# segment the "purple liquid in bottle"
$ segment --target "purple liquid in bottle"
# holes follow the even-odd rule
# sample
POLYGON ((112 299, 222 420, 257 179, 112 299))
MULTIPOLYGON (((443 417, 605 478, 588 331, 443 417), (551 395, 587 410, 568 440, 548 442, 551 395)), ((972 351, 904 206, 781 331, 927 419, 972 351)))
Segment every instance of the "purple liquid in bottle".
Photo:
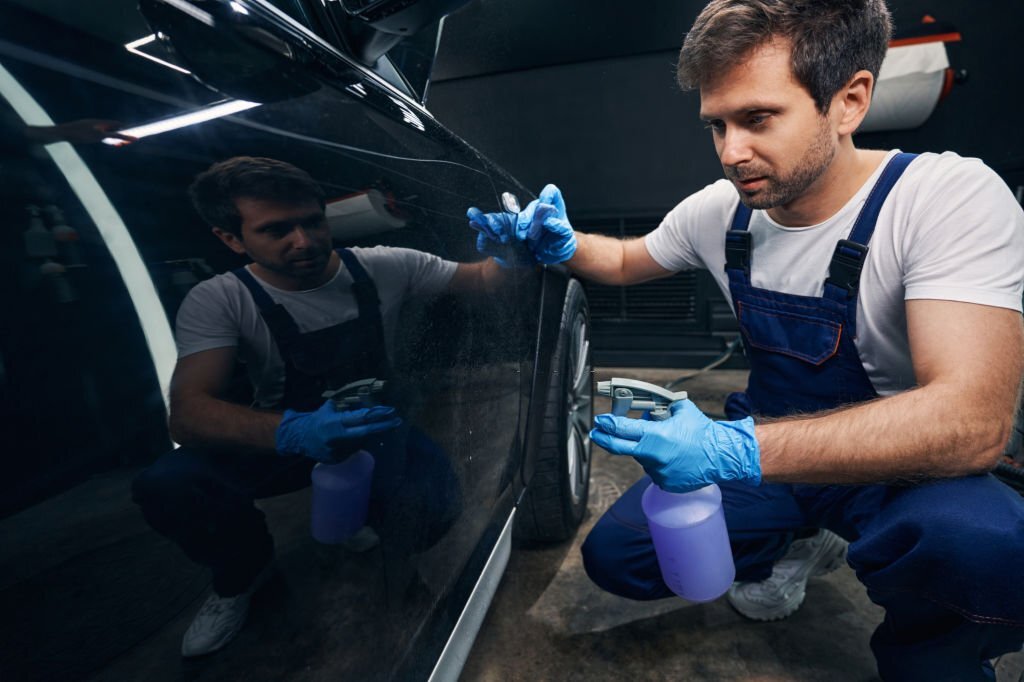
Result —
POLYGON ((364 526, 367 519, 370 491, 374 467, 374 458, 368 452, 360 450, 338 464, 317 464, 312 471, 312 496, 311 531, 314 539, 324 544, 337 544, 348 539, 364 526))
POLYGON ((693 602, 711 601, 724 594, 735 578, 735 568, 729 543, 721 501, 721 491, 715 484, 687 493, 673 493, 664 491, 652 483, 642 495, 642 507, 646 516, 663 578, 670 589, 679 596, 693 602))

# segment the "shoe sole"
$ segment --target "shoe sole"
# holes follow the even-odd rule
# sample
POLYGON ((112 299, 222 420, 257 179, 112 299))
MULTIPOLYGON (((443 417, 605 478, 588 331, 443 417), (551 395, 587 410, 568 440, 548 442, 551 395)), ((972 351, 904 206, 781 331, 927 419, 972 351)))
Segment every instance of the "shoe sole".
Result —
POLYGON ((753 610, 739 604, 729 595, 728 602, 738 613, 751 620, 759 622, 771 622, 785 619, 797 611, 805 600, 807 590, 803 588, 796 592, 780 607, 765 608, 764 610, 753 610))

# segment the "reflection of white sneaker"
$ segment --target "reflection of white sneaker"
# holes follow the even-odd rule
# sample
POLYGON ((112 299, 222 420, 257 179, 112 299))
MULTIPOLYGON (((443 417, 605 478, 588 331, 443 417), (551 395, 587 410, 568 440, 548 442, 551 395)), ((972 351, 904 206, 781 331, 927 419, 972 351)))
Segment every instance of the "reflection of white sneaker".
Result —
POLYGON ((843 563, 848 543, 837 535, 822 528, 818 534, 810 538, 794 541, 787 552, 773 567, 772 575, 762 582, 736 582, 727 591, 727 600, 738 612, 751 619, 759 621, 772 621, 786 618, 797 610, 804 600, 807 581, 809 577, 826 574, 840 567, 843 563))
POLYGON ((249 590, 233 597, 221 597, 215 593, 211 594, 201 607, 183 637, 181 652, 183 657, 194 657, 214 652, 225 646, 242 629, 248 613, 252 595, 269 580, 275 569, 272 560, 257 576, 249 590))
POLYGON ((373 529, 369 526, 364 525, 362 528, 349 538, 340 543, 344 548, 356 553, 360 553, 368 551, 378 545, 380 541, 379 537, 373 529))

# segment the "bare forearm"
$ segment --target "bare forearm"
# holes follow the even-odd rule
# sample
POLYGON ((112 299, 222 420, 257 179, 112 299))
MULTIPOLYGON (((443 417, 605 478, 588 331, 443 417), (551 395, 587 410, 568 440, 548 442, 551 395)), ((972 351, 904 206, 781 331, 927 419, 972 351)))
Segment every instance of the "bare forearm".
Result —
POLYGON ((227 448, 240 451, 270 453, 275 452, 275 435, 282 418, 281 413, 258 410, 206 396, 172 402, 170 425, 171 436, 177 442, 183 445, 202 447, 227 448))
POLYGON ((475 263, 460 263, 456 269, 448 285, 448 290, 454 293, 466 293, 470 292, 485 293, 493 292, 501 287, 507 275, 502 267, 492 257, 475 263))
MULTIPOLYGON (((760 448, 762 475, 765 481, 816 483, 866 483, 962 476, 987 471, 994 466, 1007 441, 1012 423, 1012 407, 1006 408, 1004 416, 981 400, 965 400, 952 385, 934 385, 826 413, 759 423, 755 431, 760 448)), ((998 402, 1009 402, 1004 395, 998 402)))
POLYGON ((575 254, 566 264, 572 272, 583 278, 604 284, 621 285, 636 283, 650 277, 638 279, 630 275, 628 252, 628 246, 640 246, 639 239, 627 241, 602 235, 577 232, 577 248, 575 254))

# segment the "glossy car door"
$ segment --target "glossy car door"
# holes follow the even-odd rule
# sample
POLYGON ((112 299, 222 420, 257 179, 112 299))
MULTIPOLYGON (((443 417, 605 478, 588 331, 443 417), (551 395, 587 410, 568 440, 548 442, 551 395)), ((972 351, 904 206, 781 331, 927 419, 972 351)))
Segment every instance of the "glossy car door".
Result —
MULTIPOLYGON (((456 276, 445 284, 426 274, 423 253, 437 257, 465 276, 482 262, 464 215, 468 205, 496 211, 499 191, 477 154, 437 124, 427 112, 378 77, 324 51, 289 75, 296 87, 279 89, 276 97, 246 101, 201 85, 189 74, 187 54, 167 51, 132 2, 111 3, 102 17, 57 3, 0 3, 0 122, 4 125, 1 193, 9 227, 4 232, 0 383, 8 468, 4 481, 0 594, 5 649, 0 675, 4 679, 170 679, 187 672, 209 679, 283 679, 309 672, 340 679, 405 679, 427 675, 511 506, 520 463, 520 409, 535 340, 531 301, 538 290, 534 271, 491 269, 486 280, 456 276), (258 501, 275 540, 279 576, 255 598, 249 624, 227 649, 194 662, 179 659, 180 637, 207 591, 208 574, 145 524, 130 498, 130 480, 171 446, 164 425, 176 310, 194 283, 245 264, 213 237, 188 202, 187 186, 210 163, 240 155, 280 159, 308 171, 325 190, 333 243, 373 258, 390 369, 385 388, 375 399, 397 406, 404 426, 377 455, 376 542, 358 550, 311 539, 309 489, 258 501), (106 144, 108 127, 142 136, 130 145, 106 144)), ((214 55, 240 72, 261 68, 226 35, 214 45, 217 27, 204 25, 182 39, 193 51, 204 39, 214 55)), ((252 5, 233 3, 285 28, 262 35, 278 49, 303 28, 252 5)))

